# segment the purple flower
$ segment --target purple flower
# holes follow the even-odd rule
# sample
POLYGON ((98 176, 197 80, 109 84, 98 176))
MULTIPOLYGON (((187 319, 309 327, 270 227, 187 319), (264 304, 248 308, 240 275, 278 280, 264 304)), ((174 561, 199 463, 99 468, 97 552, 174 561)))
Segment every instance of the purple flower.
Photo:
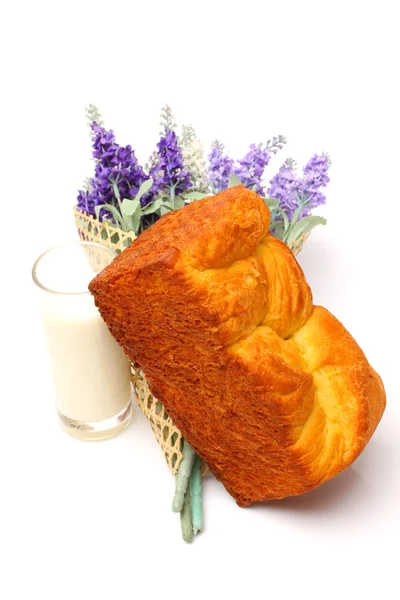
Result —
MULTIPOLYGON (((137 193, 141 184, 148 178, 139 164, 131 146, 122 147, 115 142, 115 136, 112 130, 108 131, 93 121, 92 128, 95 135, 93 139, 93 157, 96 161, 95 176, 90 181, 91 191, 79 191, 77 202, 79 208, 90 214, 95 215, 95 207, 107 203, 118 207, 117 192, 121 199, 134 197, 137 193)), ((106 217, 111 218, 110 214, 103 210, 100 213, 100 218, 106 217)))
POLYGON ((238 165, 234 167, 233 172, 239 178, 243 185, 254 190, 261 195, 264 195, 264 191, 261 185, 261 181, 264 173, 265 168, 269 163, 271 156, 271 152, 266 148, 263 149, 261 144, 257 145, 251 143, 249 152, 240 160, 238 165))
POLYGON ((285 211, 290 221, 301 202, 306 202, 300 216, 303 217, 308 216, 313 208, 320 206, 326 202, 326 197, 320 190, 321 187, 325 187, 330 180, 327 171, 330 165, 329 157, 326 155, 320 155, 315 154, 309 161, 303 169, 303 178, 298 177, 288 162, 280 168, 278 173, 271 179, 267 194, 271 197, 279 200, 279 207, 285 211))
POLYGON ((77 206, 79 210, 87 213, 93 215, 95 214, 94 210, 95 206, 94 200, 88 189, 83 191, 79 191, 77 199, 77 206))
POLYGON ((229 179, 232 172, 234 161, 226 155, 223 154, 223 146, 217 143, 211 148, 211 152, 208 156, 209 164, 208 169, 209 179, 209 183, 214 193, 220 192, 228 187, 229 179))
POLYGON ((329 183, 330 179, 327 173, 330 165, 329 155, 324 155, 318 156, 316 153, 309 161, 303 169, 304 176, 303 181, 302 193, 306 196, 308 200, 306 210, 307 214, 309 214, 310 210, 323 204, 326 202, 326 197, 320 190, 321 187, 325 187, 329 183))
POLYGON ((279 200, 279 207, 287 213, 289 220, 290 220, 294 212, 298 206, 298 191, 301 184, 291 169, 285 165, 283 165, 275 176, 270 180, 270 186, 267 190, 267 194, 272 198, 279 200))
POLYGON ((175 132, 165 128, 165 132, 157 145, 157 159, 156 163, 150 170, 149 176, 153 178, 154 183, 152 189, 153 196, 160 191, 176 197, 192 187, 190 175, 184 168, 182 152, 175 132))

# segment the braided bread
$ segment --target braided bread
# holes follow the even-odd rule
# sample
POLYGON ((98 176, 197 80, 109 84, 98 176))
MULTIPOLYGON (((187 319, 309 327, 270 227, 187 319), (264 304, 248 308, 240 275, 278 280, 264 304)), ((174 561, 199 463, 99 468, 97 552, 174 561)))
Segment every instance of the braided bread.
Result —
POLYGON ((240 505, 305 493, 331 478, 351 464, 364 448, 381 418, 385 405, 385 393, 380 377, 370 366, 360 348, 341 323, 324 308, 313 305, 311 292, 300 267, 288 247, 268 233, 269 212, 260 196, 238 185, 213 197, 192 203, 181 210, 167 215, 142 234, 89 284, 97 306, 110 330, 132 361, 138 363, 148 378, 152 392, 165 406, 168 413, 193 447, 240 505))

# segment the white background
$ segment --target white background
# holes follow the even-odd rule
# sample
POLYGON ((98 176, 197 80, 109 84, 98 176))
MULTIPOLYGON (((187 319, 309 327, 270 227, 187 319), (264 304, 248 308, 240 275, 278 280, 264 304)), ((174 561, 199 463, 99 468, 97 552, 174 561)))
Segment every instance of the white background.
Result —
POLYGON ((193 2, 114 1, 110 2, 6 2, 1 8, 1 167, 2 259, 1 297, 2 355, 0 542, 2 548, 0 594, 4 600, 39 598, 63 599, 202 598, 399 598, 398 553, 400 526, 400 422, 398 277, 399 273, 399 50, 396 2, 280 2, 193 2), (344 473, 307 496, 241 509, 212 477, 204 481, 205 531, 189 546, 181 542, 179 520, 170 510, 173 480, 147 424, 137 410, 131 428, 119 438, 100 444, 84 444, 68 438, 57 425, 30 270, 35 257, 52 244, 76 238, 71 209, 83 179, 92 172, 89 137, 82 111, 89 102, 96 104, 121 144, 131 143, 143 163, 157 143, 159 108, 169 102, 181 124, 191 122, 207 145, 217 136, 236 158, 245 153, 248 145, 282 133, 289 139, 286 149, 270 163, 269 174, 273 175, 287 156, 294 156, 302 166, 314 152, 328 151, 333 159, 327 205, 319 212, 328 218, 328 226, 314 231, 299 259, 313 290, 315 302, 325 305, 346 324, 384 380, 389 404, 379 428, 362 456, 344 473))

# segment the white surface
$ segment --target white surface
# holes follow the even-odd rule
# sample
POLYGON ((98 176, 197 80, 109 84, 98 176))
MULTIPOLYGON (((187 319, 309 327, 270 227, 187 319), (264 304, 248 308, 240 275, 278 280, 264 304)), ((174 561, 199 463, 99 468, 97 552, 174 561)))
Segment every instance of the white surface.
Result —
POLYGON ((241 3, 139 2, 5 3, 1 10, 3 73, 1 145, 3 238, 2 307, 1 502, 1 560, 0 596, 6 600, 38 598, 64 599, 197 598, 398 598, 398 559, 400 480, 399 336, 398 277, 399 170, 398 63, 399 48, 395 2, 249 2, 241 3), (205 530, 190 547, 181 542, 178 518, 169 511, 174 484, 148 426, 137 410, 131 428, 118 439, 91 445, 70 439, 58 428, 29 269, 37 255, 52 244, 75 238, 71 209, 84 176, 91 174, 90 146, 82 109, 90 102, 97 104, 121 143, 132 143, 143 163, 157 142, 159 108, 168 101, 181 122, 192 122, 205 141, 220 137, 234 156, 244 153, 248 144, 282 133, 288 136, 287 148, 270 165, 272 175, 288 155, 304 164, 313 152, 328 151, 333 159, 327 205, 323 210, 329 225, 314 232, 300 258, 316 299, 340 318, 357 339, 386 385, 389 406, 372 441, 354 466, 319 489, 303 497, 240 510, 218 482, 209 477, 204 484, 205 530), (174 572, 176 582, 166 581, 174 572))

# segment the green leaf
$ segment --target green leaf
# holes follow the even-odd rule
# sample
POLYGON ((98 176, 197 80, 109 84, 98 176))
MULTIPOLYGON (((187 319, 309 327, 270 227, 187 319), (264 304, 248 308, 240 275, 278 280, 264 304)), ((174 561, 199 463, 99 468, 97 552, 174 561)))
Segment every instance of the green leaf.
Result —
POLYGON ((299 220, 290 230, 284 241, 287 243, 292 242, 311 231, 314 227, 320 224, 325 225, 327 221, 325 218, 318 216, 309 216, 299 220))
POLYGON ((132 224, 133 230, 136 235, 138 235, 140 226, 141 218, 141 211, 140 202, 139 205, 135 211, 132 217, 132 224))
POLYGON ((289 220, 286 213, 278 206, 276 206, 274 210, 275 210, 282 216, 284 224, 284 231, 286 232, 288 229, 290 225, 289 224, 289 220))
POLYGON ((151 214, 157 211, 164 203, 165 202, 161 199, 157 199, 150 204, 145 207, 142 211, 142 215, 146 215, 151 214))
POLYGON ((231 174, 229 180, 228 184, 228 188, 230 188, 239 185, 243 185, 241 181, 239 179, 235 174, 231 174))
POLYGON ((185 205, 185 203, 183 199, 179 197, 175 197, 174 203, 176 211, 178 209, 179 209, 183 208, 185 205))
POLYGON ((184 194, 183 197, 188 200, 200 200, 202 199, 210 196, 210 194, 206 194, 198 192, 192 191, 194 192, 189 192, 184 194))
POLYGON ((273 233, 274 237, 275 237, 282 241, 283 240, 284 232, 284 227, 280 225, 279 224, 276 228, 275 226, 273 233))
POLYGON ((126 199, 122 200, 121 210, 123 214, 123 215, 132 216, 137 209, 138 206, 140 206, 140 200, 135 198, 134 200, 126 199))
POLYGON ((293 229, 297 223, 299 219, 301 212, 304 208, 304 204, 300 204, 293 214, 290 223, 288 227, 285 226, 285 234, 283 240, 286 244, 289 239, 294 239, 292 238, 291 237, 291 233, 293 229))
POLYGON ((295 211, 293 214, 290 224, 292 228, 298 221, 300 216, 300 215, 304 207, 304 205, 300 204, 300 205, 295 211))
POLYGON ((172 209, 168 208, 164 203, 164 205, 160 207, 159 211, 161 216, 162 216, 170 212, 171 212, 172 209))
POLYGON ((169 200, 163 200, 163 206, 164 206, 169 210, 174 210, 174 208, 173 203, 169 200))
POLYGON ((153 180, 154 179, 150 178, 147 180, 141 185, 137 194, 135 197, 135 200, 139 200, 140 202, 140 198, 148 192, 151 188, 153 184, 153 180))
POLYGON ((278 227, 283 227, 284 229, 284 221, 279 219, 277 219, 275 220, 270 222, 269 229, 270 230, 274 229, 278 227))
POLYGON ((118 185, 118 180, 119 178, 118 175, 116 180, 111 180, 111 182, 114 194, 118 201, 119 199, 120 201, 120 195, 118 185))
POLYGON ((279 204, 279 200, 271 198, 267 197, 269 198, 264 197, 263 199, 267 207, 272 208, 274 208, 278 206, 279 204))
POLYGON ((99 216, 100 210, 104 208, 104 209, 110 211, 113 216, 115 220, 124 231, 126 231, 123 218, 122 217, 115 206, 108 204, 102 204, 104 205, 96 206, 95 208, 96 218, 99 219, 99 216))

